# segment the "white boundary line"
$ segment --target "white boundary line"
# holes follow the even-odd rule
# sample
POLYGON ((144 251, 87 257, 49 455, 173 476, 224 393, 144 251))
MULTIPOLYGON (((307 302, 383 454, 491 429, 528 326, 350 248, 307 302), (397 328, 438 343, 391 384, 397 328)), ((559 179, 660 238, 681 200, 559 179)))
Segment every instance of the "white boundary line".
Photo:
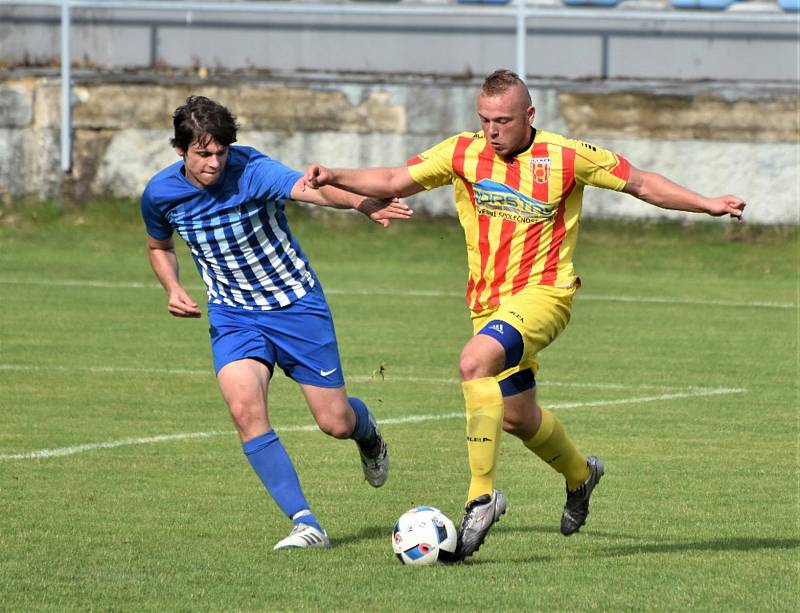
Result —
MULTIPOLYGON (((211 431, 207 432, 181 433, 85 444, 67 447, 40 450, 22 453, 0 454, 0 461, 43 459, 72 455, 102 449, 109 449, 133 445, 139 445, 200 438, 208 438, 226 435, 233 435, 234 431, 211 431)), ((585 402, 548 404, 548 408, 555 409, 582 408, 604 406, 612 406, 661 401, 685 398, 743 393, 748 390, 742 388, 696 388, 682 392, 640 397, 585 402)), ((425 422, 459 418, 463 418, 463 412, 453 412, 439 415, 411 415, 403 417, 378 420, 381 425, 425 422)), ((279 428, 279 432, 312 432, 318 430, 316 425, 279 428)))
MULTIPOLYGON (((773 302, 759 301, 747 302, 720 300, 707 300, 673 297, 620 296, 585 293, 581 292, 577 296, 578 300, 651 304, 677 304, 697 306, 716 306, 742 308, 798 309, 798 304, 791 302, 773 302)), ((57 279, 21 279, 9 277, 0 277, 0 284, 96 288, 107 289, 162 289, 159 284, 151 282, 119 282, 99 280, 57 279)), ((463 298, 464 293, 432 290, 410 290, 406 291, 375 289, 354 289, 348 290, 329 288, 324 291, 331 295, 375 295, 409 297, 450 298, 463 298)), ((186 289, 203 291, 206 287, 197 285, 186 285, 186 289)))
MULTIPOLYGON (((113 375, 121 373, 170 376, 177 375, 214 377, 212 369, 189 369, 91 366, 83 367, 76 366, 7 364, 0 363, 0 371, 17 371, 44 372, 48 371, 65 372, 84 372, 94 374, 106 374, 113 375)), ((634 385, 607 383, 558 381, 541 380, 536 383, 546 387, 564 387, 613 390, 643 390, 676 391, 717 389, 715 388, 686 387, 651 385, 642 384, 634 385)), ((365 375, 345 376, 346 382, 363 383, 416 383, 438 385, 453 385, 461 383, 459 378, 402 376, 387 374, 383 376, 377 375, 365 375)), ((285 378, 281 370, 276 370, 276 377, 285 378)))

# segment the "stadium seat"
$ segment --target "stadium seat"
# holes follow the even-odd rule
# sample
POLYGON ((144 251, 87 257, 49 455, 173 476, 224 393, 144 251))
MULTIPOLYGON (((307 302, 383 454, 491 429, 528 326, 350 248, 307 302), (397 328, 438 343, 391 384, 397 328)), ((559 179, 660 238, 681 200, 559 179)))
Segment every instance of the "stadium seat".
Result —
POLYGON ((784 11, 795 12, 800 11, 800 0, 778 0, 778 4, 784 11))
POLYGON ((621 0, 561 0, 564 4, 572 6, 615 6, 620 3, 621 0))
POLYGON ((690 9, 722 10, 733 4, 734 0, 670 0, 670 2, 675 8, 690 9))

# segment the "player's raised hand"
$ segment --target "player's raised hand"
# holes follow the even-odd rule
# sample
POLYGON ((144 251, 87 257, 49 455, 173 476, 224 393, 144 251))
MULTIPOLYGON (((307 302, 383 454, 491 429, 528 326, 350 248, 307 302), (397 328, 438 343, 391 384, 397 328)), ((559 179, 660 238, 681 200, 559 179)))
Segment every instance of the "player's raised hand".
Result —
POLYGON ((309 165, 302 180, 303 190, 307 187, 313 189, 317 189, 332 182, 332 174, 331 170, 317 163, 309 165))
POLYGON ((168 298, 168 310, 170 314, 176 317, 189 318, 197 318, 201 317, 201 313, 196 302, 194 302, 184 289, 179 287, 169 293, 168 298))
POLYGON ((380 224, 384 227, 388 227, 392 219, 403 220, 409 219, 413 214, 413 210, 397 198, 386 199, 370 198, 366 198, 358 205, 357 210, 365 215, 375 222, 380 224))
POLYGON ((717 217, 722 216, 727 214, 741 222, 743 221, 743 215, 746 204, 741 198, 729 194, 717 198, 711 199, 708 213, 713 216, 717 217))

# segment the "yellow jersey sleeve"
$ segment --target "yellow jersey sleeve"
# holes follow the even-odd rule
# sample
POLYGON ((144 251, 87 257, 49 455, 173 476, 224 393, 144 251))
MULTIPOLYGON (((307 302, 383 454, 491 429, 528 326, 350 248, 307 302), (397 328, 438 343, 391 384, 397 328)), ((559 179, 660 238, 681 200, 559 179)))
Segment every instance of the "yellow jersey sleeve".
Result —
POLYGON ((408 160, 407 169, 412 179, 421 186, 428 190, 443 186, 452 183, 456 174, 453 167, 453 157, 458 135, 445 140, 408 160))
POLYGON ((630 164, 624 157, 608 150, 580 141, 575 141, 575 161, 574 165, 576 181, 582 184, 617 191, 622 190, 627 183, 630 172, 630 164))

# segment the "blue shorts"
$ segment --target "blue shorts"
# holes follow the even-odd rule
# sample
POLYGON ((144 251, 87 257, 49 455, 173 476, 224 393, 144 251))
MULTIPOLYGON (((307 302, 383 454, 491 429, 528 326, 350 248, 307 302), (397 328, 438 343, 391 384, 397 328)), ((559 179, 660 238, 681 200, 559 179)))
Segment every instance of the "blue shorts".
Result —
POLYGON ((299 300, 285 307, 266 311, 255 310, 251 311, 223 305, 209 304, 208 312, 214 368, 217 374, 227 364, 234 361, 249 358, 263 362, 273 371, 276 363, 290 378, 299 383, 329 388, 345 385, 332 316, 321 287, 318 283, 311 291, 299 300))

